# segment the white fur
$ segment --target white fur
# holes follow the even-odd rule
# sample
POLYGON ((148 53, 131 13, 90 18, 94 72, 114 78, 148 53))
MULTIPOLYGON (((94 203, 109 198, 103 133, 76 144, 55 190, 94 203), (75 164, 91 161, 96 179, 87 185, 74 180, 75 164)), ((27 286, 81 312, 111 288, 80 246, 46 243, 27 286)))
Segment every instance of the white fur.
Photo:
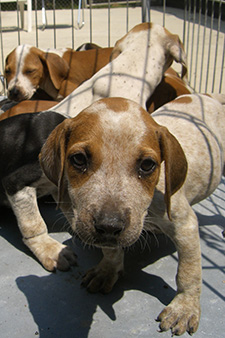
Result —
MULTIPOLYGON (((122 39, 118 43, 115 48, 119 48, 121 53, 118 57, 104 67, 91 78, 80 86, 61 102, 53 108, 55 111, 65 113, 73 117, 75 116, 86 107, 98 99, 106 97, 122 97, 133 100, 145 108, 146 101, 150 97, 154 90, 161 80, 164 72, 169 67, 167 58, 169 53, 169 42, 174 45, 179 48, 169 34, 165 32, 164 28, 156 24, 152 24, 152 28, 135 31, 132 30, 122 39)), ((181 49, 176 51, 177 59, 179 55, 185 59, 184 53, 181 49)), ((185 62, 185 60, 179 62, 185 62)))

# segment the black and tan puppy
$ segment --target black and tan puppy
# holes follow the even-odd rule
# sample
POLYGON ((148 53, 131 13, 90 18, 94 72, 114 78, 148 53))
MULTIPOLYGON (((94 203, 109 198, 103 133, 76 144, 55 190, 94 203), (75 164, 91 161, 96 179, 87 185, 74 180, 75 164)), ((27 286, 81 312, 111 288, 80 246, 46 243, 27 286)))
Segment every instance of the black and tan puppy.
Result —
POLYGON ((0 133, 1 137, 0 148, 0 205, 10 204, 17 218, 18 225, 22 234, 24 242, 36 256, 46 269, 51 271, 57 268, 61 270, 67 270, 71 264, 75 264, 75 257, 73 253, 69 248, 53 239, 49 236, 46 225, 38 209, 37 198, 54 192, 55 188, 46 178, 42 171, 38 160, 38 156, 42 146, 52 130, 66 118, 62 115, 51 111, 46 112, 17 115, 6 119, 0 122, 0 133))

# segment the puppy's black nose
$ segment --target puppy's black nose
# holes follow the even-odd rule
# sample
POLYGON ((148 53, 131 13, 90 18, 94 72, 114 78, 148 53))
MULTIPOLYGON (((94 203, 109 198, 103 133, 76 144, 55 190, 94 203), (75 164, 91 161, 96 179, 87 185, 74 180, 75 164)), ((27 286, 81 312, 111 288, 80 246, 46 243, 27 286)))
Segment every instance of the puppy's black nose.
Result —
POLYGON ((9 91, 9 98, 12 99, 16 100, 18 97, 20 93, 18 89, 15 87, 10 90, 9 91))
POLYGON ((119 236, 118 235, 124 230, 125 226, 125 222, 121 215, 118 213, 110 214, 106 213, 102 213, 96 218, 98 219, 94 219, 94 225, 97 233, 101 235, 119 236))

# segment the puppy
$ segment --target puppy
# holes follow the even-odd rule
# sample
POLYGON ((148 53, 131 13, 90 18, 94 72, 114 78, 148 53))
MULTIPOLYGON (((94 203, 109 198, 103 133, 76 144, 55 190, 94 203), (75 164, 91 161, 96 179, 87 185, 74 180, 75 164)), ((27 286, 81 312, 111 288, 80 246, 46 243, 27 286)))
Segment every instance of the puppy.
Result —
POLYGON ((171 33, 163 27, 159 25, 151 23, 143 23, 136 26, 127 33, 124 37, 117 41, 113 49, 110 62, 98 72, 89 80, 84 83, 58 104, 54 108, 54 110, 68 115, 73 117, 93 102, 101 98, 119 96, 130 99, 138 103, 145 108, 147 102, 162 79, 165 72, 171 65, 174 60, 182 64, 182 78, 184 78, 187 72, 186 63, 186 55, 182 44, 178 36, 171 33))
MULTIPOLYGON (((120 72, 126 71, 126 62, 128 67, 131 61, 132 56, 136 57, 135 61, 131 69, 134 76, 134 81, 129 81, 128 86, 124 86, 123 91, 120 91, 120 95, 127 96, 128 90, 140 82, 145 83, 145 73, 142 75, 143 58, 139 49, 139 41, 141 38, 141 45, 145 44, 142 50, 145 54, 146 49, 149 56, 148 63, 152 63, 152 67, 148 64, 146 75, 153 89, 160 80, 164 71, 170 64, 174 58, 178 61, 184 63, 185 55, 179 39, 177 36, 171 34, 159 25, 147 24, 140 25, 135 27, 121 42, 116 44, 117 48, 121 49, 121 53, 118 57, 113 59, 112 64, 116 64, 117 73, 115 78, 122 84, 127 79, 127 75, 120 77, 120 72), (149 40, 150 34, 152 46, 145 45, 149 40), (150 75, 154 76, 156 70, 157 75, 157 79, 153 80, 150 75), (135 68, 137 73, 137 83, 135 80, 135 68), (139 52, 140 60, 138 60, 136 53, 139 52), (157 66, 155 71, 150 70, 157 66), (136 58, 137 60, 137 66, 141 66, 136 68, 136 58), (153 42, 157 45, 154 46, 153 42)), ((16 189, 12 196, 9 192, 7 196, 17 217, 20 229, 24 237, 30 240, 24 240, 47 270, 51 270, 61 265, 57 260, 50 258, 46 249, 45 249, 47 241, 42 240, 42 236, 36 236, 40 230, 34 230, 34 239, 25 234, 31 229, 40 229, 40 225, 46 232, 46 226, 39 214, 37 207, 24 209, 24 205, 36 205, 36 190, 40 188, 42 192, 42 195, 52 193, 51 188, 41 181, 36 179, 34 174, 34 181, 30 178, 28 186, 32 188, 32 192, 23 184, 16 189), (43 243, 42 250, 38 250, 39 242, 43 243), (33 220, 31 227, 30 225, 29 218, 33 220), (18 198, 20 203, 16 202, 18 198), (33 213, 36 215, 34 218, 33 213)), ((42 133, 38 134, 42 124, 31 125, 36 128, 35 132, 27 130, 27 124, 21 122, 28 120, 24 113, 22 118, 14 116, 14 120, 8 121, 9 125, 13 126, 12 121, 21 121, 18 128, 21 139, 29 131, 29 138, 25 137, 26 141, 26 145, 25 149, 36 149, 35 144, 43 144, 44 137, 42 137, 42 133)), ((8 149, 7 156, 11 155, 16 147, 16 137, 13 143, 10 137, 5 137, 2 143, 2 149, 8 149)), ((33 164, 32 159, 25 153, 23 158, 22 152, 18 152, 19 156, 14 158, 19 168, 23 168, 23 165, 33 164)), ((76 112, 71 104, 72 111, 68 107, 64 101, 64 109, 72 114, 76 114, 80 111, 82 104, 87 105, 89 101, 82 100, 86 97, 85 93, 80 97, 81 101, 72 96, 72 100, 78 102, 78 111, 76 112)), ((26 182, 26 171, 21 169, 19 174, 13 181, 26 182)), ((69 217, 70 213, 65 208, 65 204, 61 204, 62 211, 69 217)), ((58 257, 59 249, 56 247, 55 257, 58 257)), ((7 161, 3 158, 1 163, 10 162, 10 157, 7 161)), ((47 128, 49 132, 53 129, 49 123, 49 129, 47 128)), ((137 100, 141 93, 136 95, 135 99, 137 100)), ((45 118, 43 123, 48 123, 45 118)), ((135 91, 140 89, 139 85, 135 91)), ((108 67, 104 72, 108 72, 108 67)), ((51 254, 53 257, 53 248, 51 254)), ((96 78, 100 81, 100 77, 96 78)))
MULTIPOLYGON (((161 81, 155 90, 146 103, 147 112, 151 113, 155 110, 160 107, 164 104, 171 101, 177 97, 184 94, 189 94, 194 91, 188 86, 187 82, 183 79, 171 67, 166 70, 161 81)), ((21 102, 17 103, 13 101, 8 102, 4 104, 0 109, 0 120, 4 119, 11 116, 23 113, 27 113, 43 111, 51 108, 57 105, 59 103, 56 101, 42 100, 25 100, 21 102)))
POLYGON ((171 67, 165 71, 165 72, 161 81, 153 93, 149 98, 146 103, 146 108, 149 113, 151 113, 163 105, 173 100, 179 96, 182 95, 186 94, 190 94, 194 92, 192 88, 188 85, 187 80, 186 78, 181 78, 175 70, 171 67))
MULTIPOLYGON (((68 48, 60 50, 42 50, 29 45, 20 45, 13 50, 6 58, 4 75, 6 79, 8 99, 19 102, 27 99, 31 99, 38 89, 43 90, 44 95, 48 95, 54 100, 58 101, 70 94, 74 90, 82 83, 91 77, 96 72, 109 62, 112 48, 103 48, 87 50, 79 52, 68 48)), ((45 99, 45 97, 39 96, 39 99, 45 99)))
MULTIPOLYGON (((64 100, 54 107, 54 111, 64 113, 70 116, 74 116, 87 106, 97 99, 110 96, 122 96, 133 100, 139 103, 145 108, 148 100, 162 79, 165 72, 174 60, 182 64, 182 80, 185 76, 187 71, 186 66, 186 57, 183 46, 178 36, 172 34, 159 25, 148 23, 144 23, 136 26, 122 38, 118 40, 113 49, 107 48, 100 48, 79 52, 75 52, 67 49, 62 55, 61 59, 69 65, 69 72, 67 76, 56 59, 60 57, 53 53, 45 53, 29 46, 17 47, 16 51, 7 57, 5 72, 8 84, 8 94, 11 99, 18 101, 31 97, 38 86, 45 90, 54 100, 59 100, 63 97, 67 97, 64 100), (39 64, 38 68, 39 76, 32 66, 33 59, 39 64), (38 55, 34 58, 30 58, 31 52, 38 55), (41 63, 45 64, 45 77, 43 74, 43 67, 41 63), (15 65, 17 62, 20 66, 17 71, 15 65), (34 86, 33 76, 37 79, 34 86), (29 75, 30 79, 27 83, 27 75, 29 75), (84 82, 78 89, 77 87, 83 82, 84 82), (18 55, 16 60, 14 54, 18 55), (30 84, 26 87, 24 83, 30 84), (27 96, 28 91, 31 95, 27 96), (27 90, 28 87, 33 90, 27 90), (109 64, 109 59, 112 60, 109 64)), ((176 89, 177 81, 172 81, 172 89, 175 82, 175 92, 179 91, 176 89)), ((154 108, 157 104, 149 102, 149 106, 154 108)), ((186 87, 184 91, 180 90, 179 94, 186 93, 186 87)), ((177 86, 181 87, 179 81, 177 86)))
POLYGON ((24 101, 19 102, 21 103, 15 104, 16 103, 11 101, 2 107, 1 106, 2 114, 0 111, 0 121, 9 117, 10 117, 21 114, 30 113, 35 113, 49 109, 56 105, 57 103, 56 101, 40 100, 26 100, 24 101), (3 110, 7 109, 6 110, 6 111, 3 110))
POLYGON ((47 270, 53 271, 56 267, 61 270, 66 270, 77 261, 71 249, 51 238, 48 234, 46 225, 38 209, 37 198, 52 193, 54 196, 55 187, 47 180, 40 167, 38 159, 38 155, 43 144, 52 130, 66 118, 58 113, 48 111, 47 112, 28 114, 22 114, 5 119, 0 122, 0 133, 1 137, 0 148, 0 204, 11 206, 17 218, 18 225, 22 234, 24 242, 30 249, 47 270))
POLYGON ((59 195, 58 199, 60 206, 65 201, 70 202, 74 217, 71 221, 72 230, 86 243, 102 248, 104 257, 99 265, 88 271, 84 278, 83 283, 90 292, 110 292, 123 270, 123 248, 129 247, 139 239, 143 230, 149 230, 157 228, 172 239, 178 251, 177 293, 174 299, 158 316, 161 331, 171 330, 173 335, 180 335, 187 331, 191 334, 197 330, 200 316, 201 268, 201 254, 197 218, 191 206, 209 196, 219 184, 224 170, 225 135, 224 131, 225 119, 225 108, 217 101, 205 95, 184 95, 160 108, 150 116, 141 106, 134 102, 123 98, 110 98, 102 99, 94 103, 72 119, 66 120, 51 133, 43 147, 40 156, 41 165, 46 175, 58 188, 59 195))

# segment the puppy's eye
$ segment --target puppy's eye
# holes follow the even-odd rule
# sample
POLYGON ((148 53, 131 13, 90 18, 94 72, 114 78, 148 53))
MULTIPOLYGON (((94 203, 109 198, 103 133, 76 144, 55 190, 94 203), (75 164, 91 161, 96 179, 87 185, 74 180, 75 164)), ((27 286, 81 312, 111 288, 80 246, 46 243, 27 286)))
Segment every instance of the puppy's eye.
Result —
POLYGON ((8 69, 5 69, 5 74, 8 75, 12 72, 11 71, 9 67, 8 69))
POLYGON ((80 152, 75 154, 74 154, 70 157, 70 161, 73 166, 80 171, 85 172, 87 170, 88 164, 88 160, 85 153, 80 152))
POLYGON ((29 69, 25 71, 25 74, 29 75, 30 74, 34 73, 35 71, 35 69, 29 69))
POLYGON ((146 158, 144 159, 143 159, 140 163, 138 172, 140 176, 150 175, 155 169, 156 167, 157 166, 155 161, 151 158, 146 158))

